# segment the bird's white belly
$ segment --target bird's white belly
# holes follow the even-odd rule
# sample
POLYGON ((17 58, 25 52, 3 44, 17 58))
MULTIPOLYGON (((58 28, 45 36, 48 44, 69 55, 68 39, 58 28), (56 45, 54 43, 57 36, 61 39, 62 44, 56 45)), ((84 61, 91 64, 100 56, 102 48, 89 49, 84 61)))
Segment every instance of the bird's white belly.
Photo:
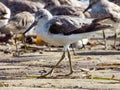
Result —
POLYGON ((80 34, 76 34, 66 35, 61 34, 53 35, 53 38, 55 38, 55 41, 58 42, 58 43, 63 45, 70 44, 74 43, 78 41, 91 35, 91 33, 84 33, 80 34))
POLYGON ((66 35, 62 34, 54 34, 49 32, 49 26, 45 26, 45 23, 42 27, 42 25, 40 26, 38 25, 35 29, 35 30, 37 34, 38 35, 42 38, 41 39, 48 43, 52 45, 58 46, 62 46, 66 45, 71 44, 78 41, 91 35, 96 32, 83 33, 77 34, 66 35))
POLYGON ((58 46, 62 46, 67 44, 71 44, 78 41, 79 40, 80 40, 89 36, 90 34, 91 36, 91 33, 87 33, 77 34, 66 35, 60 34, 53 34, 49 32, 41 30, 40 31, 40 27, 39 30, 37 27, 36 32, 41 38, 43 40, 48 43, 52 45, 58 46))

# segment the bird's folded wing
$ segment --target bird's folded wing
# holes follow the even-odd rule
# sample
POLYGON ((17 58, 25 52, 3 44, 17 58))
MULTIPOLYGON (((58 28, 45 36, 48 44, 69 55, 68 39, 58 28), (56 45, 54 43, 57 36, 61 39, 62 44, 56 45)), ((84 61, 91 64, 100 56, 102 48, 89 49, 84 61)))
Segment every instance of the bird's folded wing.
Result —
POLYGON ((98 20, 100 19, 95 20, 97 19, 93 20, 89 20, 91 21, 91 23, 86 20, 88 19, 82 19, 80 20, 85 20, 83 23, 82 21, 80 27, 76 27, 75 25, 70 23, 69 21, 64 19, 60 19, 60 20, 53 23, 52 24, 50 27, 49 32, 53 34, 62 34, 67 35, 76 34, 89 32, 96 31, 102 29, 108 28, 111 26, 109 25, 104 25, 103 23, 103 25, 98 22, 105 20, 103 19, 107 19, 105 18, 102 19, 98 20), (59 21, 60 24, 58 24, 59 21))
POLYGON ((67 20, 62 18, 63 19, 60 18, 56 20, 57 21, 51 24, 53 25, 51 25, 49 30, 51 33, 58 34, 66 34, 78 28, 78 27, 73 24, 71 24, 73 23, 67 20), (60 23, 62 24, 57 24, 60 23))

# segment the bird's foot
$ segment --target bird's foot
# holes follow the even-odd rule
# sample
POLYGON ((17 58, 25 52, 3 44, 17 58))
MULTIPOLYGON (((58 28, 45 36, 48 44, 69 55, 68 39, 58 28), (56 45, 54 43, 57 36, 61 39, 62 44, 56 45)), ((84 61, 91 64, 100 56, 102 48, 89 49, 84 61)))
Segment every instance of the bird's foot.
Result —
POLYGON ((50 70, 49 72, 43 75, 42 73, 42 75, 37 77, 38 78, 47 78, 52 77, 53 70, 50 70), (50 75, 50 76, 49 77, 49 75, 50 75))
POLYGON ((115 46, 117 45, 111 45, 112 48, 116 50, 120 50, 120 49, 119 45, 115 46))
POLYGON ((12 56, 17 57, 21 56, 20 55, 20 51, 14 51, 13 53, 12 51, 12 56))
POLYGON ((54 77, 52 76, 53 70, 52 70, 47 73, 43 75, 37 77, 38 79, 41 78, 53 78, 60 77, 58 78, 63 77, 69 76, 74 72, 72 71, 69 73, 65 75, 58 75, 54 77))
POLYGON ((104 45, 104 46, 103 50, 107 50, 108 48, 108 46, 106 42, 104 43, 100 41, 99 42, 98 40, 96 45, 104 45))
POLYGON ((68 78, 73 72, 72 70, 70 73, 63 75, 58 75, 55 77, 53 78, 60 78, 58 79, 63 78, 68 78))
POLYGON ((111 45, 112 48, 116 50, 118 50, 117 45, 111 45))
POLYGON ((73 72, 72 70, 71 72, 65 75, 66 76, 70 76, 73 72))
POLYGON ((108 50, 108 47, 106 43, 104 49, 104 50, 108 50))

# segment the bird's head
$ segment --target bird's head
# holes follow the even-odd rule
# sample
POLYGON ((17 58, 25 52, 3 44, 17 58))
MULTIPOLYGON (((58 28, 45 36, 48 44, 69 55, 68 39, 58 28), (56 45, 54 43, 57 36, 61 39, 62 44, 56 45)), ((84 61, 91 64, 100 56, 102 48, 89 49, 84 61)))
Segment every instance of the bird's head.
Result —
POLYGON ((35 19, 38 23, 43 24, 49 20, 52 19, 53 16, 52 15, 48 10, 45 9, 42 9, 38 10, 35 14, 35 19))
POLYGON ((8 20, 10 18, 8 18, 3 15, 1 17, 0 15, 0 20, 8 20))
POLYGON ((10 18, 11 12, 9 8, 4 5, 4 4, 0 2, 0 20, 8 20, 10 18))
POLYGON ((6 20, 10 18, 9 12, 4 11, 0 11, 0 20, 6 20))
POLYGON ((93 5, 95 5, 101 0, 89 0, 89 4, 88 7, 82 12, 84 13, 93 7, 95 6, 93 5))
POLYGON ((41 9, 35 13, 35 20, 32 24, 23 34, 27 33, 31 28, 37 25, 41 26, 42 25, 43 25, 53 18, 52 14, 47 10, 45 9, 41 9))

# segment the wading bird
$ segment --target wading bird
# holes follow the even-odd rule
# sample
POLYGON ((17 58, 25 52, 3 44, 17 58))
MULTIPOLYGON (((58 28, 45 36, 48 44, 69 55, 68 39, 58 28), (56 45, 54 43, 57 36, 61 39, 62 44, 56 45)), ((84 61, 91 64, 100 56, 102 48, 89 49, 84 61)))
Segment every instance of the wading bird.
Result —
POLYGON ((37 33, 42 39, 43 40, 48 43, 55 46, 63 46, 64 50, 63 49, 63 53, 60 59, 54 67, 47 73, 41 76, 44 77, 52 73, 53 71, 65 57, 67 55, 65 55, 67 52, 69 61, 70 69, 70 73, 66 75, 71 75, 73 72, 71 60, 71 56, 69 50, 69 48, 70 44, 71 44, 78 41, 79 40, 86 37, 90 35, 95 31, 98 31, 102 29, 111 28, 111 25, 100 23, 101 21, 105 20, 105 18, 101 19, 94 19, 96 20, 90 19, 84 19, 80 18, 78 19, 82 22, 79 23, 81 23, 79 27, 77 28, 72 24, 74 23, 75 25, 75 21, 73 21, 73 19, 69 17, 65 18, 61 17, 53 17, 50 12, 45 9, 42 9, 38 11, 35 14, 35 22, 22 34, 25 35, 33 26, 37 26, 35 28, 35 30, 37 33))

